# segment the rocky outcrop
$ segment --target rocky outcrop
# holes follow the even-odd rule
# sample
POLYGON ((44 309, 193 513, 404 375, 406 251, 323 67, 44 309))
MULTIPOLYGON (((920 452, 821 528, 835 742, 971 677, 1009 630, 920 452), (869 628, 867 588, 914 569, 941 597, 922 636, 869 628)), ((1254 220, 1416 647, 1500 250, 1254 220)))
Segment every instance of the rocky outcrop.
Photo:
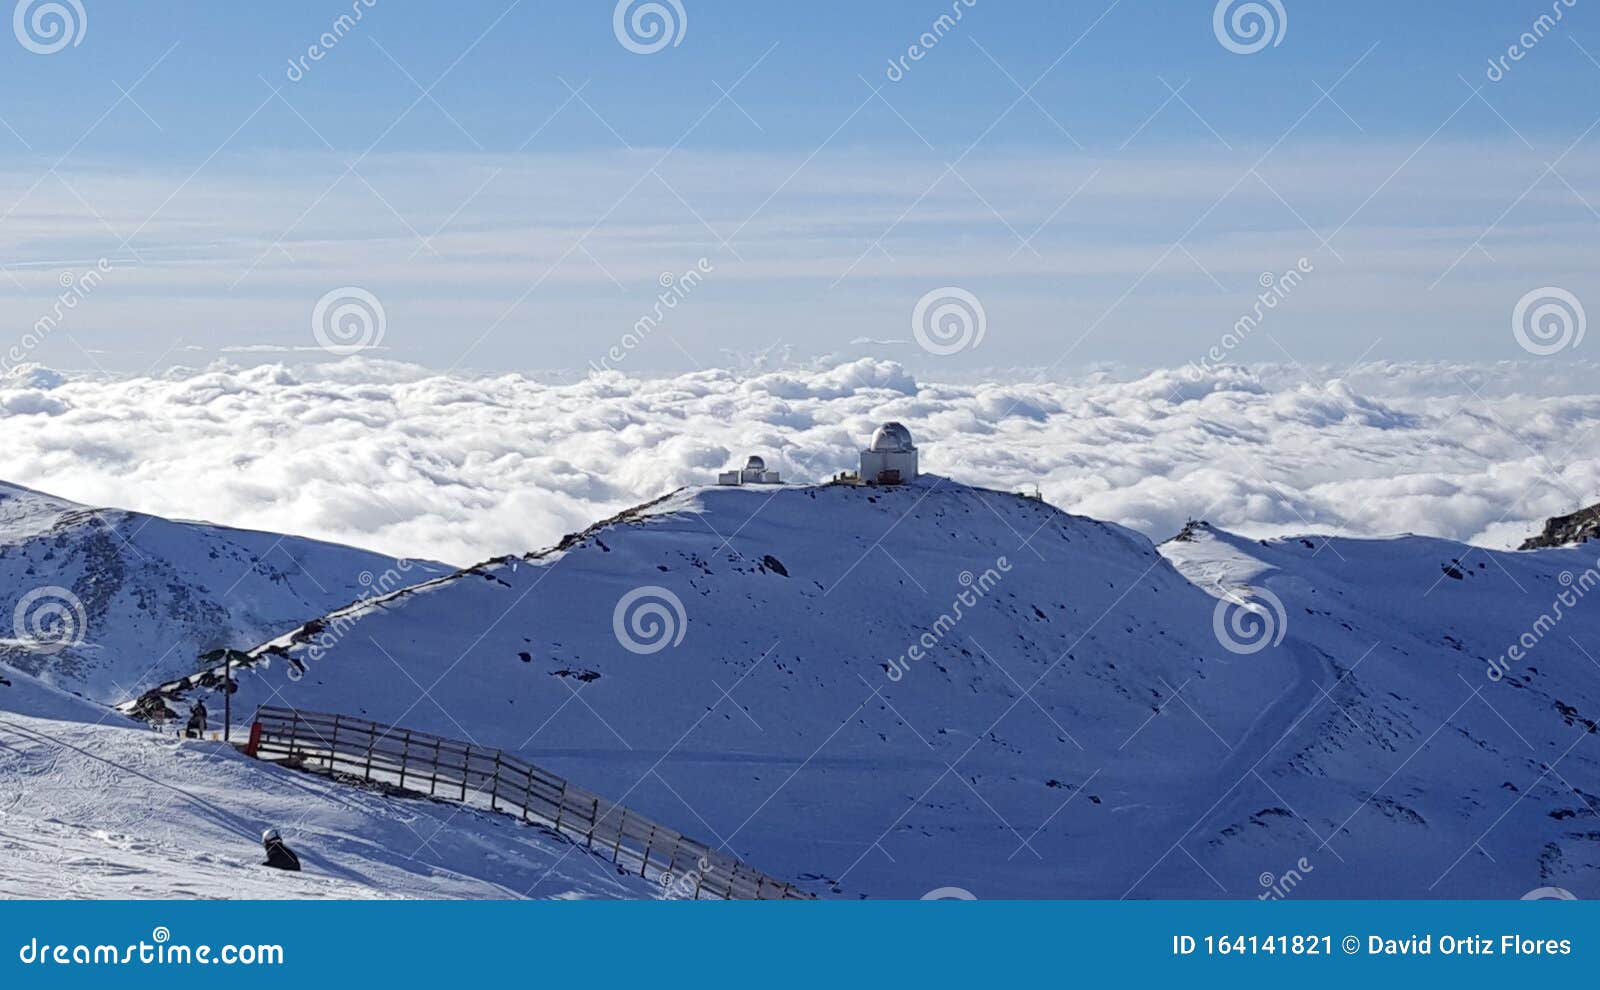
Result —
POLYGON ((1574 513, 1549 519, 1540 534, 1525 541, 1518 549, 1529 550, 1567 546, 1600 537, 1600 502, 1574 513))

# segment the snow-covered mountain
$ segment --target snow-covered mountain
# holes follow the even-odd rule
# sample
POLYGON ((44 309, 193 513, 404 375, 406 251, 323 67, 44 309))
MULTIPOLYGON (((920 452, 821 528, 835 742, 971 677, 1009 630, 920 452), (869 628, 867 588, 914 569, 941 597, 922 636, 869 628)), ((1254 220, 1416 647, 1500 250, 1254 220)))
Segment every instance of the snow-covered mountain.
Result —
MULTIPOLYGON (((256 647, 234 707, 244 714, 263 701, 362 716, 510 749, 645 813, 707 837, 760 868, 829 895, 911 896, 951 886, 982 896, 1511 897, 1548 885, 1588 894, 1600 875, 1595 789, 1600 613, 1586 596, 1600 583, 1600 562, 1584 547, 1501 554, 1430 538, 1247 540, 1198 524, 1160 548, 1122 528, 1064 514, 1036 500, 926 477, 902 487, 799 486, 684 490, 606 521, 546 552, 496 560, 336 611, 256 647)), ((215 683, 197 676, 167 685, 139 707, 183 706, 215 683)))
MULTIPOLYGON (((1311 896, 1516 896, 1541 885, 1593 890, 1600 868, 1591 735, 1600 705, 1590 653, 1600 654, 1600 609, 1579 599, 1600 575, 1583 549, 1500 554, 1435 539, 1249 541, 1197 525, 1160 549, 1120 528, 1064 514, 1038 501, 928 477, 895 489, 842 486, 686 490, 603 523, 546 553, 501 559, 341 612, 253 651, 261 660, 240 689, 241 711, 279 691, 291 704, 424 728, 514 750, 663 820, 693 822, 745 859, 823 892, 909 897, 950 885, 988 896, 1278 896, 1287 882, 1311 896), (1563 592, 1576 597, 1551 632, 1538 621, 1563 592), (1536 628, 1533 660, 1496 660, 1536 628)), ((177 703, 197 690, 191 681, 164 692, 177 703)))
MULTIPOLYGON (((242 677, 236 711, 265 701, 363 716, 510 749, 647 814, 696 829, 763 870, 826 893, 914 897, 950 885, 982 895, 1063 896, 1220 892, 1183 856, 1146 870, 1248 758, 1277 740, 1312 699, 1329 661, 1298 641, 1242 659, 1223 648, 1211 631, 1216 599, 1183 577, 1144 537, 1025 498, 927 476, 902 486, 687 489, 570 537, 551 552, 498 560, 335 614, 259 648, 254 673, 242 677)), ((193 679, 162 692, 176 709, 203 687, 193 679)))
POLYGON ((1242 588, 1276 612, 1288 644, 1302 643, 1322 659, 1304 721, 1190 835, 1186 847, 1212 849, 1215 862, 1263 865, 1298 842, 1317 869, 1305 892, 1340 896, 1513 897, 1539 887, 1561 887, 1584 897, 1600 895, 1600 744, 1594 737, 1600 717, 1600 550, 1593 544, 1531 552, 1499 552, 1417 535, 1386 539, 1290 538, 1257 542, 1196 524, 1160 549, 1187 577, 1222 594, 1242 588))
POLYGON ((122 510, 89 508, 24 488, 0 483, 0 672, 7 665, 94 700, 121 703, 151 686, 195 669, 199 653, 221 647, 246 647, 356 599, 424 579, 447 570, 440 564, 396 560, 383 555, 308 539, 161 518, 122 510))
POLYGON ((508 816, 419 799, 399 799, 247 759, 228 745, 160 736, 112 711, 0 666, 0 897, 186 898, 551 897, 656 897, 661 891, 654 883, 625 875, 542 830, 523 826, 508 816), (260 832, 278 826, 302 857, 303 872, 292 874, 261 868, 260 832))

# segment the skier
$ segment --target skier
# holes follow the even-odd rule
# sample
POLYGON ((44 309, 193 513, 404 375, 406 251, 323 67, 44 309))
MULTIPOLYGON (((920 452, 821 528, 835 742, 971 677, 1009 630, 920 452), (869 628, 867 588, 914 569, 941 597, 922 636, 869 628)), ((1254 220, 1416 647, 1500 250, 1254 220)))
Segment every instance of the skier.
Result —
POLYGON ((202 739, 207 728, 207 711, 202 701, 197 701, 191 711, 186 730, 187 738, 202 739))
POLYGON ((301 868, 297 855, 283 843, 279 831, 275 828, 269 828, 263 832, 262 839, 267 858, 263 865, 282 870, 299 872, 301 868))

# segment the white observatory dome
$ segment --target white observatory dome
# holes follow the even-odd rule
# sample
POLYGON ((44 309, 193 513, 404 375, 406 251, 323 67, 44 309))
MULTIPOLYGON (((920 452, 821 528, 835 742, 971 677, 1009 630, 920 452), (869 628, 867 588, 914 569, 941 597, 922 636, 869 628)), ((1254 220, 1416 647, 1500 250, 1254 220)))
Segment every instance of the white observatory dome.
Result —
POLYGON ((767 469, 763 458, 757 455, 753 455, 748 458, 745 468, 746 471, 763 472, 767 469))
POLYGON ((883 424, 877 428, 870 441, 868 450, 875 452, 907 452, 915 450, 909 430, 900 423, 891 421, 883 424))

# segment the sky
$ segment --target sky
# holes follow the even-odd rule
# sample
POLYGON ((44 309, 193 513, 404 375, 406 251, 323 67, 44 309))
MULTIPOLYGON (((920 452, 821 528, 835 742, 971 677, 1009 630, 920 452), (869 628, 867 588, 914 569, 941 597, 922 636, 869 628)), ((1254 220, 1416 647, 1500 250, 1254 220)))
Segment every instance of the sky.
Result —
POLYGON ((364 355, 450 373, 528 374, 570 384, 601 369, 648 376, 887 359, 936 379, 1056 379, 1104 368, 1276 363, 1567 361, 1579 356, 1600 255, 1600 16, 1581 0, 1326 4, 1304 0, 812 3, 801 6, 705 1, 403 4, 395 0, 226 4, 19 0, 0 72, 0 361, 112 376, 364 355))

